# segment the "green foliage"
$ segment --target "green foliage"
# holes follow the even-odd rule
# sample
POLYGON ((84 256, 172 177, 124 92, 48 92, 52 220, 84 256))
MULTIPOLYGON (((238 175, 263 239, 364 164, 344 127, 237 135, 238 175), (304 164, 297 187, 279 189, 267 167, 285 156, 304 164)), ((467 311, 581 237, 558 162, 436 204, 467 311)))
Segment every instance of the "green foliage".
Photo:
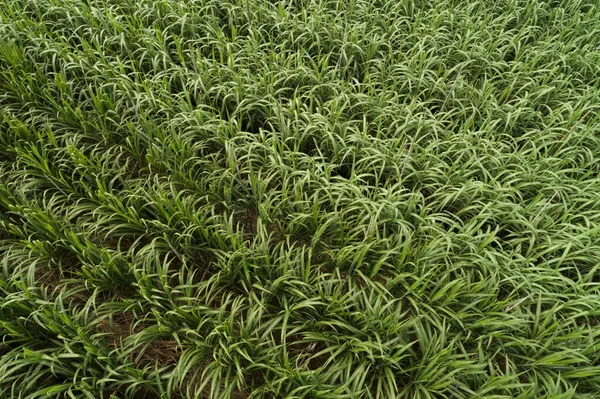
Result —
POLYGON ((448 0, 411 1, 125 0, 0 0, 0 397, 24 399, 207 398, 488 398, 596 398, 600 396, 600 8, 596 1, 448 0))

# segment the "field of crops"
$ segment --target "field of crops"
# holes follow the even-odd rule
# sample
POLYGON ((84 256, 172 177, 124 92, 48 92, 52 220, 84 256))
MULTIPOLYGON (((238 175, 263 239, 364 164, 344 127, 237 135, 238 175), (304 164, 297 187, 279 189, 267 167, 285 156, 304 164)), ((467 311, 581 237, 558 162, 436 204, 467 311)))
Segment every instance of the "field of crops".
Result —
POLYGON ((593 0, 0 0, 0 398, 36 399, 355 398, 541 398, 600 398, 600 2, 593 0))

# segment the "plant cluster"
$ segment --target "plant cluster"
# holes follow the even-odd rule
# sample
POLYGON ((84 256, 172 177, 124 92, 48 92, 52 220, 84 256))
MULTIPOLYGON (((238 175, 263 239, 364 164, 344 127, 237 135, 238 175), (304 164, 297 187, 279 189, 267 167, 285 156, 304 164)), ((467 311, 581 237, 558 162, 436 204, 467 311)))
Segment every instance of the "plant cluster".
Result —
POLYGON ((600 391, 600 4, 594 0, 184 0, 0 0, 0 397, 24 399, 361 398, 599 398, 600 391))

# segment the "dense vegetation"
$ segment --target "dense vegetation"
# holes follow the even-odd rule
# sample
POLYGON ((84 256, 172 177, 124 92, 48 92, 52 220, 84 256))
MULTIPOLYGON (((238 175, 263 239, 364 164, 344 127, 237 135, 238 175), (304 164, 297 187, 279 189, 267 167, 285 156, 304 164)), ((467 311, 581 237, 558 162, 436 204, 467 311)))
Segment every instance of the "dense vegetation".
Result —
POLYGON ((0 398, 43 398, 600 398, 600 2, 593 0, 421 0, 181 0, 0 0, 0 398))

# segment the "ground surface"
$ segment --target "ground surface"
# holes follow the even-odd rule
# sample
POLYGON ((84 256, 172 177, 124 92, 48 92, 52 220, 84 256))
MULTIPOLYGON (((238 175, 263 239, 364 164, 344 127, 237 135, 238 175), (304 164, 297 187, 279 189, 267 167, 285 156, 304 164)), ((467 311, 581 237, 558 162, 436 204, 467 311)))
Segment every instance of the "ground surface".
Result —
POLYGON ((600 398, 600 4, 596 1, 447 1, 87 0, 0 0, 0 398, 600 398))

